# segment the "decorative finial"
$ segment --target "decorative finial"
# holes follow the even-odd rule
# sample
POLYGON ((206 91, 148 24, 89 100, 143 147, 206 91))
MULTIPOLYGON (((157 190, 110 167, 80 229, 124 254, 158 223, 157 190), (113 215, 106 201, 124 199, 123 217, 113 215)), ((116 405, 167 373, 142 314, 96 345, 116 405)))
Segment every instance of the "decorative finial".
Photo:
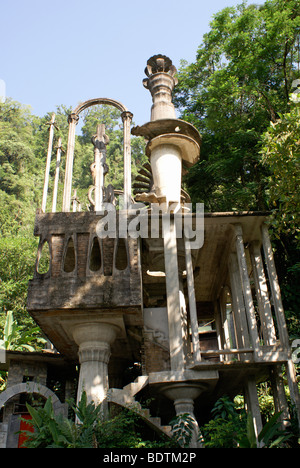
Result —
POLYGON ((150 90, 152 96, 153 104, 151 112, 151 121, 155 120, 169 118, 176 119, 175 109, 172 100, 172 92, 178 81, 175 75, 177 71, 175 66, 172 63, 171 59, 166 56, 161 54, 153 55, 147 62, 147 65, 145 69, 145 73, 148 77, 143 80, 144 87, 150 90))
POLYGON ((163 73, 168 73, 172 76, 174 76, 175 75, 177 71, 170 58, 164 55, 160 54, 151 57, 147 62, 147 66, 145 69, 145 73, 148 77, 153 74, 158 73, 165 72, 163 73))

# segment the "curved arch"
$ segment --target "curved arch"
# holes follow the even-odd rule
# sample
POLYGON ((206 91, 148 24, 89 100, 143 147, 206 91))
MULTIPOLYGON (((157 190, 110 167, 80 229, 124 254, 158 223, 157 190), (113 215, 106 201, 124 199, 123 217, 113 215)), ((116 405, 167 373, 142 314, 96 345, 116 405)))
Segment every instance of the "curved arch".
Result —
POLYGON ((115 107, 121 111, 122 112, 128 112, 128 109, 121 103, 115 100, 108 98, 95 98, 86 101, 80 104, 74 109, 72 113, 78 115, 84 110, 92 106, 97 105, 102 105, 100 104, 106 105, 110 105, 115 107))
POLYGON ((33 393, 38 394, 42 396, 46 399, 51 396, 54 411, 59 410, 63 405, 53 391, 52 391, 47 387, 36 382, 27 382, 25 383, 16 384, 3 391, 0 395, 0 410, 5 404, 5 403, 15 396, 21 393, 33 393))

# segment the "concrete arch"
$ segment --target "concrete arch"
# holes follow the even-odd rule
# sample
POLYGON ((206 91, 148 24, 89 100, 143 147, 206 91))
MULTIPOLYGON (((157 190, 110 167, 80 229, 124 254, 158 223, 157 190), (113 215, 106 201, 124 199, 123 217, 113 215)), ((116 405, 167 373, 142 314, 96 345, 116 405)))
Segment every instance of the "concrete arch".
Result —
POLYGON ((26 383, 22 383, 11 386, 0 394, 0 409, 12 398, 21 393, 33 393, 38 394, 42 396, 47 400, 49 396, 52 399, 53 409, 55 413, 59 412, 63 410, 64 404, 60 402, 59 398, 55 394, 54 392, 45 386, 40 384, 36 382, 28 382, 26 383))
POLYGON ((97 105, 102 105, 100 104, 106 105, 110 105, 114 107, 115 107, 122 112, 128 112, 128 110, 123 104, 118 101, 108 98, 95 98, 86 101, 80 104, 74 109, 72 113, 78 115, 84 110, 92 106, 97 105))

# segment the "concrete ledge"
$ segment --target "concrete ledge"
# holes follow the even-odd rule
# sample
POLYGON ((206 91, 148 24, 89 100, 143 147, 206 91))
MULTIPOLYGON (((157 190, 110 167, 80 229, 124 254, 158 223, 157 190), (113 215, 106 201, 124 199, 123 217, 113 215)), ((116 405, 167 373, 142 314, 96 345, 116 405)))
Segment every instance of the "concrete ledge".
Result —
POLYGON ((206 382, 209 384, 214 384, 218 381, 219 377, 219 372, 216 370, 199 370, 201 371, 187 370, 178 371, 167 371, 151 373, 149 375, 149 385, 165 384, 171 382, 173 383, 178 382, 196 382, 198 381, 203 383, 206 382))

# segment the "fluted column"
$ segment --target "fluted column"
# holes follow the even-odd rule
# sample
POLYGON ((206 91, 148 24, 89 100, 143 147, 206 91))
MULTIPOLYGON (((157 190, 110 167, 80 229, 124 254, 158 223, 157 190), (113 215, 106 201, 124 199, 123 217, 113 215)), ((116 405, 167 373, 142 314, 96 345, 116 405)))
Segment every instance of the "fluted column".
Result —
POLYGON ((87 395, 87 402, 93 401, 97 405, 105 402, 106 397, 109 386, 108 377, 108 364, 111 353, 111 345, 114 341, 119 331, 119 327, 114 324, 101 322, 88 322, 90 323, 76 324, 72 327, 72 332, 74 339, 79 346, 79 352, 80 372, 77 397, 78 403, 84 390, 87 395))

